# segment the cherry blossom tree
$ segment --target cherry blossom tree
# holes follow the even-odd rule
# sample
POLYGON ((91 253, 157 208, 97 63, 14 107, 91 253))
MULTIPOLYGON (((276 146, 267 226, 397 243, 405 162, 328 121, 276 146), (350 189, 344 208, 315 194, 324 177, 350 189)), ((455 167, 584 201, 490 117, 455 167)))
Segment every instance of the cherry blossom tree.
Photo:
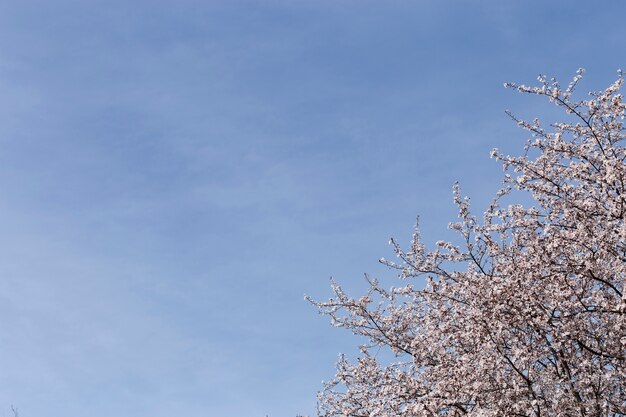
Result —
POLYGON ((505 84, 518 92, 542 96, 564 111, 563 122, 544 127, 537 118, 532 123, 510 116, 532 135, 522 156, 507 156, 494 149, 491 155, 504 165, 504 185, 480 219, 470 212, 469 202, 454 185, 454 200, 459 210, 459 221, 449 225, 458 235, 458 242, 439 241, 431 251, 423 245, 416 227, 410 247, 405 250, 391 240, 399 261, 380 260, 384 264, 399 271, 400 286, 385 290, 376 280, 368 278, 370 291, 360 298, 353 298, 333 282, 334 298, 324 302, 311 301, 337 325, 365 338, 360 357, 353 362, 341 356, 335 377, 319 394, 319 416, 626 416, 626 157, 624 119, 626 107, 619 91, 624 81, 620 70, 617 81, 603 91, 592 93, 583 101, 575 101, 572 96, 584 70, 579 70, 569 85, 563 87, 555 80, 540 76, 538 86, 505 84), (514 198, 518 191, 530 193, 535 202, 530 206, 503 203, 514 198), (381 348, 388 348, 396 355, 394 360, 381 360, 376 354, 381 348))

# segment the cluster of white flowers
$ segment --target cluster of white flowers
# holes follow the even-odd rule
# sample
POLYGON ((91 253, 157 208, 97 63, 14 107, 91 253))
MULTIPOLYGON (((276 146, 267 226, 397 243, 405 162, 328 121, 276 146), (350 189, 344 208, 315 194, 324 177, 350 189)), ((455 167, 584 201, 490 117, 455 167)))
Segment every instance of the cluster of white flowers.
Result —
POLYGON ((361 357, 353 363, 342 357, 335 377, 320 394, 320 416, 366 417, 417 416, 607 416, 626 416, 626 159, 624 117, 626 108, 619 90, 623 83, 621 71, 615 84, 583 101, 572 101, 572 94, 584 71, 580 70, 564 91, 555 79, 539 76, 540 87, 506 84, 521 92, 545 96, 575 120, 544 129, 538 120, 531 122, 515 119, 518 124, 532 133, 525 156, 511 157, 492 150, 492 156, 503 163, 505 170, 504 186, 485 213, 482 222, 471 214, 468 200, 454 186, 454 200, 459 209, 460 221, 449 226, 463 239, 461 245, 440 241, 434 251, 427 251, 416 230, 410 250, 404 252, 395 241, 391 242, 400 261, 381 261, 400 272, 403 286, 386 290, 372 279, 368 295, 356 299, 347 295, 338 284, 333 284, 334 298, 325 302, 312 302, 336 324, 366 338, 361 357), (502 200, 513 188, 531 193, 535 207, 502 206, 502 200), (392 349, 398 359, 390 363, 379 361, 374 353, 382 346, 392 349), (411 280, 426 278, 414 286, 411 280))

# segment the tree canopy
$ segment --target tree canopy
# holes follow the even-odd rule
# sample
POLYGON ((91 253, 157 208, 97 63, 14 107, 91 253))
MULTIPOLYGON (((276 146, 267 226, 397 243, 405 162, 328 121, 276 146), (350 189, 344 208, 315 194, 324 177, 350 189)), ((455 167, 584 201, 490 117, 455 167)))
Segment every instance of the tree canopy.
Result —
POLYGON ((462 196, 458 185, 454 185, 454 200, 458 208, 459 221, 449 225, 460 236, 458 242, 438 241, 431 251, 425 247, 416 228, 408 250, 391 240, 399 261, 380 261, 399 271, 400 285, 387 290, 371 278, 368 294, 354 298, 333 282, 334 297, 324 302, 311 301, 335 324, 366 338, 359 358, 353 362, 341 356, 335 378, 319 393, 320 416, 626 416, 626 402, 626 193, 625 104, 619 91, 624 81, 620 70, 617 80, 603 91, 593 93, 578 102, 572 96, 584 72, 580 69, 567 87, 540 75, 538 85, 505 84, 519 92, 543 97, 564 111, 563 122, 544 126, 537 118, 531 122, 512 117, 518 125, 532 133, 522 156, 507 156, 494 149, 490 155, 504 165, 504 185, 480 218, 470 212, 469 199, 462 196), (528 192, 535 202, 529 206, 503 203, 514 197, 514 190, 528 192), (397 357, 391 362, 375 357, 380 346, 389 348, 397 357))

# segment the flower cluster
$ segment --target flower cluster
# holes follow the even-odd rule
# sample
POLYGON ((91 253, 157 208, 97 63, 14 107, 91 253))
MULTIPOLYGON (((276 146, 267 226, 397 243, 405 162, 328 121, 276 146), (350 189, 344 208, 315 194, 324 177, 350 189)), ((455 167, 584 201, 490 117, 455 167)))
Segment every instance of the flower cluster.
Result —
POLYGON ((427 250, 416 229, 410 249, 404 250, 392 240, 399 262, 380 261, 400 271, 401 286, 387 290, 371 279, 369 294, 354 299, 333 283, 334 298, 324 302, 312 301, 333 323, 366 338, 361 357, 353 362, 341 357, 336 376, 320 394, 320 416, 390 417, 394 416, 626 416, 626 157, 624 121, 626 106, 619 91, 624 81, 620 71, 617 81, 603 91, 591 94, 587 100, 574 101, 572 95, 584 71, 580 70, 564 90, 556 80, 541 76, 537 87, 514 84, 505 85, 524 93, 543 96, 566 112, 566 122, 543 127, 539 120, 529 122, 510 116, 532 134, 523 156, 511 157, 492 150, 492 154, 505 168, 504 185, 480 220, 471 213, 468 199, 462 197, 458 185, 454 186, 454 199, 459 211, 459 221, 449 226, 460 236, 459 244, 440 241, 432 251, 427 250), (514 189, 530 193, 536 203, 530 207, 503 204, 514 189), (377 360, 375 353, 382 345, 396 354, 394 361, 377 360))

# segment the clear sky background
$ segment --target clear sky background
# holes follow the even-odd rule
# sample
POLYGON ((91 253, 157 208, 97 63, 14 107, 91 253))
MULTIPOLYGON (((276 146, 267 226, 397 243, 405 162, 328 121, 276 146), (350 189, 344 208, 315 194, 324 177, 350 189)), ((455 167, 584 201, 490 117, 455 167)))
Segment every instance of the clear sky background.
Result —
POLYGON ((540 72, 568 80, 580 66, 588 70, 580 92, 603 88, 615 79, 617 69, 626 65, 626 3, 561 1, 126 1, 0 1, 0 416, 8 416, 14 403, 23 417, 205 416, 226 417, 276 417, 315 413, 315 393, 333 374, 338 352, 353 352, 358 341, 331 326, 302 298, 305 293, 319 299, 329 298, 331 275, 357 293, 363 288, 364 271, 393 282, 394 273, 377 264, 378 257, 393 255, 387 243, 390 235, 407 244, 418 213, 427 243, 451 236, 446 224, 456 218, 450 188, 458 179, 480 213, 497 188, 502 169, 487 156, 492 146, 519 154, 527 136, 503 114, 506 108, 526 117, 553 113, 549 105, 502 88, 505 80, 532 83, 540 72))

